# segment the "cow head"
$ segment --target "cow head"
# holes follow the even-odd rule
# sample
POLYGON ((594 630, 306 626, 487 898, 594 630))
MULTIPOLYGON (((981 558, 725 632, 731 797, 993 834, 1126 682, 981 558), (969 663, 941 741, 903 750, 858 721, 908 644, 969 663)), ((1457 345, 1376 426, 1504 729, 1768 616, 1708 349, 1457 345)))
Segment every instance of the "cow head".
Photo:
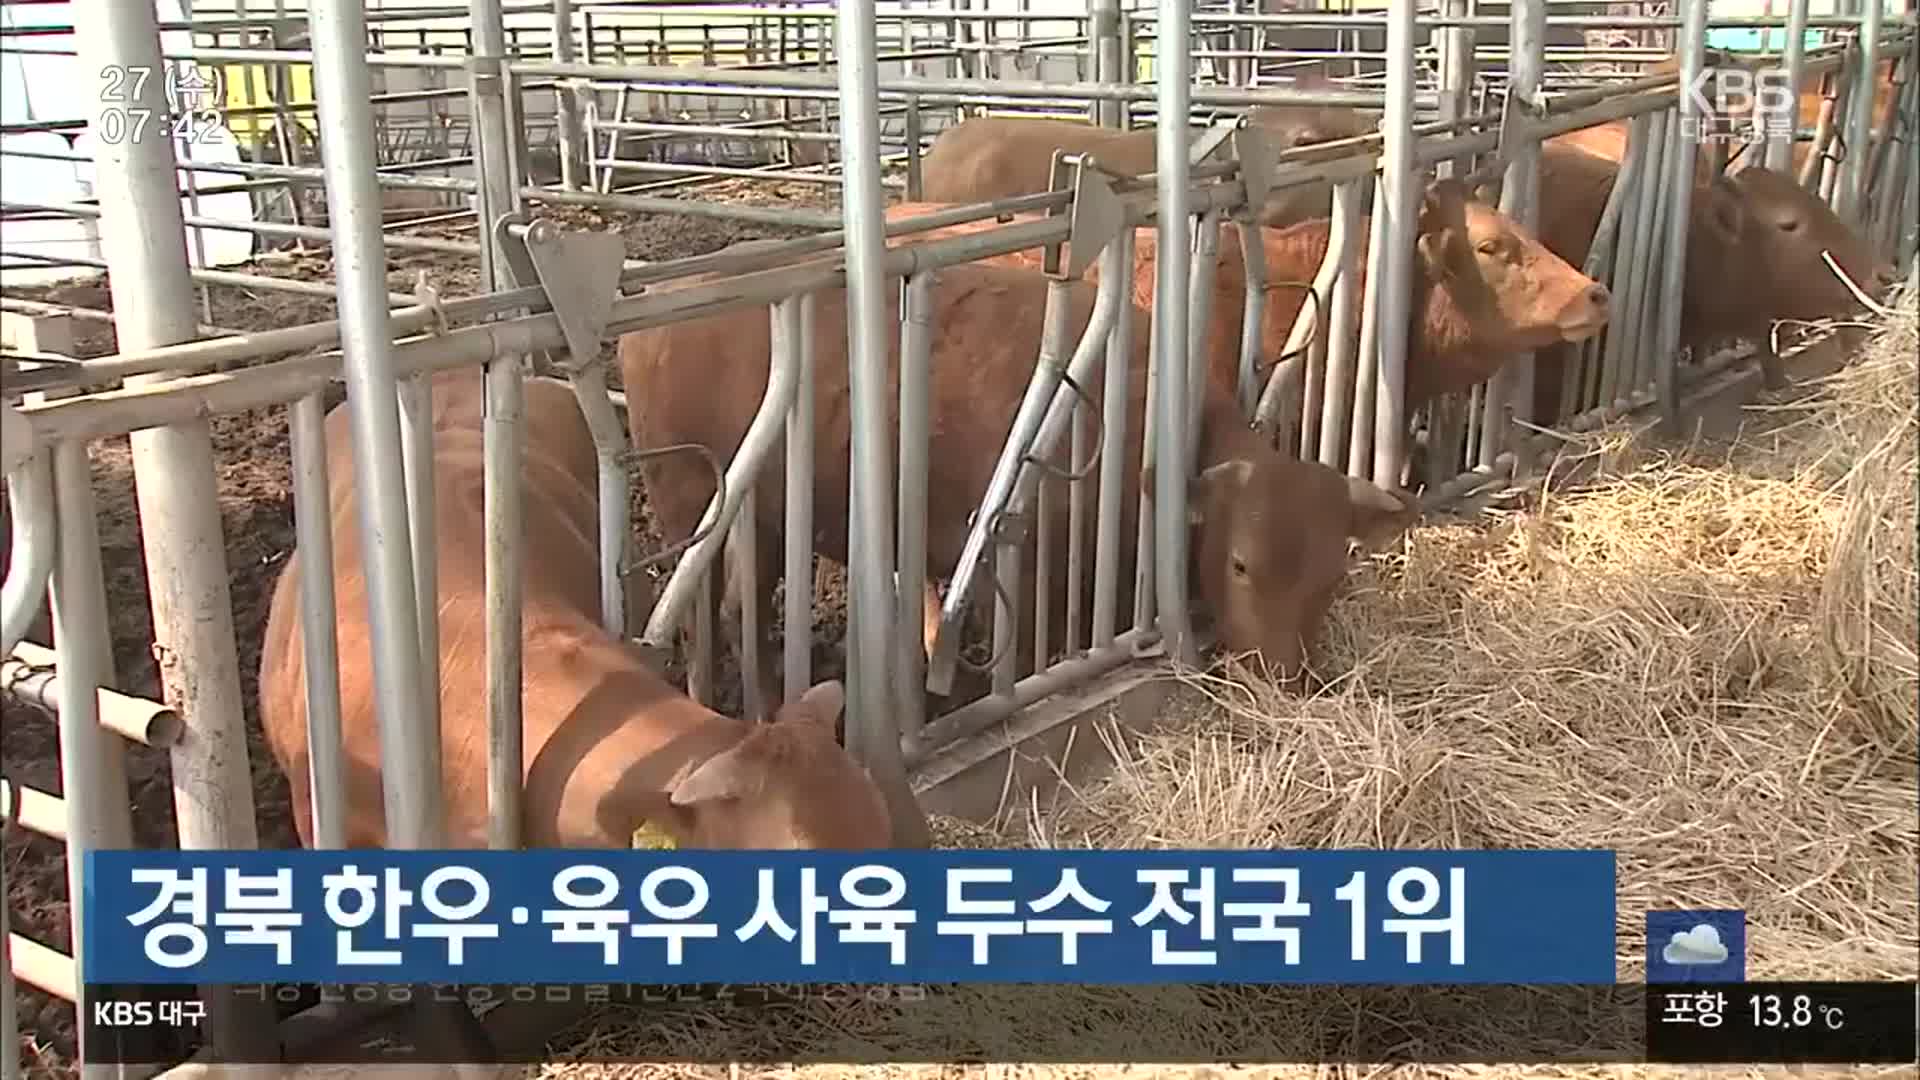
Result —
MULTIPOLYGON (((1861 310, 1857 298, 1833 273, 1821 256, 1824 250, 1869 296, 1882 296, 1895 280, 1891 267, 1877 263, 1868 244, 1813 193, 1778 171, 1753 165, 1737 173, 1717 178, 1704 194, 1703 225, 1718 235, 1724 252, 1739 263, 1737 278, 1763 295, 1745 295, 1738 302, 1776 318, 1808 320, 1851 315, 1861 310)), ((1729 267, 1701 266, 1701 272, 1725 275, 1729 267)))
POLYGON ((1369 546, 1387 541, 1408 527, 1418 514, 1411 500, 1318 463, 1297 460, 1247 438, 1236 455, 1205 468, 1192 480, 1189 491, 1190 560, 1197 607, 1212 618, 1220 647, 1231 654, 1250 654, 1284 684, 1299 688, 1306 657, 1348 566, 1349 539, 1369 546))
POLYGON ((703 760, 690 762, 669 786, 670 802, 683 813, 683 831, 692 846, 737 849, 867 849, 888 847, 891 834, 886 804, 870 776, 836 741, 835 728, 846 698, 841 682, 820 683, 780 709, 771 723, 753 725, 738 742, 703 760))
MULTIPOLYGON (((1274 139, 1280 149, 1310 145, 1364 135, 1373 129, 1380 116, 1379 110, 1363 110, 1345 106, 1292 105, 1256 105, 1247 112, 1248 124, 1274 139)), ((1322 72, 1307 72, 1295 78, 1290 89, 1307 91, 1337 89, 1336 84, 1322 72)))
POLYGON ((1541 348, 1562 342, 1579 342, 1600 332, 1610 315, 1610 296, 1607 288, 1556 256, 1528 230, 1484 202, 1470 199, 1464 184, 1450 177, 1430 184, 1419 215, 1417 250, 1425 280, 1448 296, 1458 311, 1450 321, 1464 321, 1464 335, 1488 352, 1510 352, 1541 348))

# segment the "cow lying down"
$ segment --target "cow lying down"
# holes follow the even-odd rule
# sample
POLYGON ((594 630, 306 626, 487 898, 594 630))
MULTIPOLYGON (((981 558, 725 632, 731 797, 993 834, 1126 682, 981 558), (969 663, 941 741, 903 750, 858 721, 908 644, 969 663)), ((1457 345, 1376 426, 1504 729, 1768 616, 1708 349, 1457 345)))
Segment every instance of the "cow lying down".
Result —
MULTIPOLYGON (((531 378, 525 388, 523 499, 524 842, 531 847, 627 847, 635 830, 647 825, 684 846, 723 848, 876 848, 890 845, 890 831, 914 806, 891 810, 873 780, 835 741, 835 726, 844 698, 838 682, 821 683, 759 725, 713 713, 669 686, 625 641, 600 627, 594 452, 590 435, 568 385, 531 378)), ((471 367, 435 378, 433 454, 439 605, 441 751, 447 845, 483 848, 487 842, 487 722, 482 488, 482 375, 471 367)), ((325 424, 346 772, 346 841, 351 847, 387 844, 361 536, 357 524, 348 401, 330 412, 325 424)), ((289 778, 299 839, 313 846, 304 658, 299 610, 300 551, 289 557, 273 593, 260 667, 260 709, 268 747, 289 778)))

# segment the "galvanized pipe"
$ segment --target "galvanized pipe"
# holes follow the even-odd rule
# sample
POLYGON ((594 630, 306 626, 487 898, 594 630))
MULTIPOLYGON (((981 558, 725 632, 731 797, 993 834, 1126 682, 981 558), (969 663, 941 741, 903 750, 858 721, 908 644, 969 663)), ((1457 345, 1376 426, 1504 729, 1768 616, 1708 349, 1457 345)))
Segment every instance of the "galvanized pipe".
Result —
POLYGON ((1367 269, 1362 292, 1359 340, 1352 419, 1346 473, 1358 477, 1372 477, 1373 436, 1376 429, 1375 414, 1379 397, 1377 385, 1381 359, 1381 326, 1384 318, 1382 290, 1385 250, 1390 241, 1388 227, 1389 215, 1382 212, 1385 202, 1385 181, 1376 181, 1378 191, 1369 225, 1369 240, 1366 252, 1367 269))
MULTIPOLYGON (((565 83, 555 85, 558 136, 562 187, 568 190, 577 190, 582 186, 584 165, 582 161, 583 138, 580 102, 574 87, 565 83)), ((552 0, 553 57, 558 63, 573 63, 575 56, 573 33, 573 0, 552 0)))
MULTIPOLYGON (((693 535, 701 537, 683 552, 654 604, 640 639, 649 646, 666 649, 696 596, 728 541, 728 536, 737 515, 755 513, 749 498, 757 475, 783 428, 790 428, 789 412, 795 405, 798 372, 791 349, 773 349, 767 387, 759 407, 726 470, 724 488, 710 499, 693 535)), ((809 473, 804 485, 810 490, 813 482, 809 473)), ((698 604, 698 611, 708 610, 707 603, 698 604)))
POLYGON ((901 740, 907 748, 915 745, 925 719, 924 692, 927 642, 924 636, 924 598, 927 581, 927 496, 931 375, 930 371, 934 324, 932 290, 937 279, 935 271, 925 271, 902 280, 898 419, 896 427, 899 434, 898 570, 896 584, 897 619, 894 688, 901 740))
POLYGON ((771 351, 774 366, 791 368, 795 373, 795 400, 785 419, 785 536, 783 644, 784 656, 784 691, 786 702, 795 701, 810 685, 810 654, 812 641, 814 404, 813 293, 779 300, 772 328, 771 351))
POLYGON ((318 849, 341 849, 347 847, 347 765, 343 742, 329 480, 324 435, 324 408, 319 393, 299 397, 289 408, 296 546, 300 563, 300 600, 313 846, 318 849))
MULTIPOLYGON (((98 693, 98 709, 102 726, 122 738, 158 749, 167 749, 177 742, 184 729, 183 721, 175 711, 160 703, 119 693, 102 687, 98 693)), ((58 709, 60 680, 57 668, 57 652, 23 640, 15 645, 11 655, 0 661, 0 695, 52 712, 58 709)))
POLYGON ((758 553, 757 486, 754 482, 742 494, 747 512, 735 515, 727 531, 725 561, 739 604, 740 646, 739 652, 742 690, 742 715, 753 720, 770 720, 772 703, 765 700, 760 675, 762 671, 759 599, 760 595, 758 553))
MULTIPOLYGON (((1117 623, 1118 556, 1123 504, 1126 495, 1124 471, 1128 391, 1133 346, 1133 319, 1125 317, 1115 319, 1108 333, 1105 359, 1095 561, 1095 585, 1091 623, 1091 648, 1097 650, 1112 644, 1117 623)), ((1133 267, 1134 229, 1123 228, 1108 244, 1114 264, 1124 269, 1133 267)))
MULTIPOLYGON (((1095 80, 1104 84, 1120 84, 1131 80, 1126 72, 1120 23, 1120 0, 1089 0, 1089 35, 1093 42, 1095 80)), ((1094 103, 1095 120, 1100 126, 1119 129, 1125 127, 1125 104, 1116 100, 1101 100, 1094 103)))
POLYGON ((1265 249, 1259 241, 1262 235, 1257 220, 1238 227, 1245 282, 1236 398, 1243 413, 1250 416, 1254 413, 1260 388, 1258 370, 1263 358, 1263 334, 1267 287, 1265 249))
MULTIPOLYGON (((1415 11, 1410 3, 1393 8, 1387 28, 1387 101, 1382 126, 1385 137, 1381 167, 1382 191, 1374 214, 1386 218, 1384 257, 1379 264, 1385 278, 1380 298, 1379 361, 1375 390, 1373 481, 1383 486, 1398 485, 1405 434, 1405 369, 1409 338, 1409 312, 1420 187, 1412 147, 1415 11)), ((1530 0, 1516 0, 1515 11, 1530 0)))
MULTIPOLYGON (((489 845, 499 850, 520 847, 524 768, 522 535, 524 526, 520 463, 524 440, 524 356, 498 353, 486 363, 483 423, 483 495, 489 770, 489 845)), ((509 52, 499 0, 480 0, 473 6, 472 49, 467 65, 480 177, 477 204, 481 226, 481 274, 497 290, 512 286, 516 281, 497 245, 496 223, 517 210, 521 173, 516 164, 505 61, 509 52)))
POLYGON ((880 170, 880 141, 874 3, 864 0, 837 8, 838 82, 844 160, 849 389, 851 415, 849 556, 850 584, 849 624, 850 660, 846 740, 853 753, 871 771, 886 797, 893 820, 895 842, 922 848, 929 842, 926 824, 914 800, 903 763, 898 726, 891 722, 891 690, 886 661, 895 629, 889 585, 894 573, 893 535, 887 526, 890 518, 887 386, 884 214, 880 170))
POLYGON ((1608 403, 1622 402, 1631 394, 1639 390, 1655 344, 1649 340, 1647 328, 1654 320, 1650 313, 1659 297, 1664 237, 1658 230, 1662 191, 1661 178, 1671 177, 1670 162, 1674 153, 1676 117, 1671 110, 1654 114, 1650 131, 1647 164, 1638 193, 1634 225, 1633 256, 1627 278, 1633 296, 1632 321, 1617 324, 1626 348, 1611 394, 1603 400, 1608 403))
MULTIPOLYGON (((0 587, 0 655, 10 655, 39 614, 55 560, 56 546, 52 472, 49 452, 43 449, 11 472, 7 478, 10 515, 11 549, 4 585, 0 587)), ((27 426, 25 420, 11 416, 6 422, 9 440, 27 426)))
POLYGON ((1355 348, 1356 270, 1360 263, 1353 241, 1358 232, 1361 201, 1371 202, 1374 179, 1370 176, 1362 180, 1344 182, 1333 187, 1329 247, 1342 253, 1339 269, 1334 278, 1327 317, 1328 347, 1323 384, 1322 414, 1318 430, 1317 460, 1330 467, 1340 469, 1355 405, 1354 388, 1356 368, 1355 348))
MULTIPOLYGON (((1196 459, 1202 412, 1207 398, 1205 390, 1211 380, 1209 342, 1214 303, 1214 285, 1218 268, 1218 245, 1222 212, 1216 209, 1199 216, 1193 240, 1193 256, 1189 267, 1188 300, 1188 369, 1187 380, 1189 403, 1187 414, 1184 456, 1190 465, 1196 459)), ((1265 256, 1257 234, 1246 239, 1265 256)))
POLYGON ((1792 150, 1799 123, 1798 95, 1806 64, 1805 46, 1810 0, 1788 0, 1789 9, 1782 63, 1786 73, 1790 97, 1785 106, 1786 112, 1780 125, 1784 130, 1768 129, 1763 164, 1770 169, 1786 173, 1792 166, 1792 150))
MULTIPOLYGON (((1650 263, 1644 277, 1646 294, 1643 298, 1641 332, 1644 342, 1640 349, 1634 384, 1635 389, 1658 385, 1660 355, 1664 350, 1664 325, 1667 312, 1660 299, 1673 285, 1666 277, 1667 262, 1670 254, 1672 199, 1664 192, 1655 192, 1649 210, 1651 217, 1651 240, 1644 252, 1650 263)), ((1670 181, 1671 169, 1682 148, 1677 114, 1668 129, 1673 134, 1662 163, 1670 181)))
MULTIPOLYGON (((1617 296, 1625 294, 1626 276, 1622 259, 1632 227, 1628 209, 1638 190, 1647 160, 1647 141, 1651 120, 1643 115, 1631 121, 1625 152, 1605 203, 1582 272, 1597 280, 1610 282, 1610 290, 1617 296)), ((1604 378, 1603 356, 1618 336, 1610 326, 1605 333, 1583 344, 1563 375, 1562 409, 1569 417, 1584 410, 1589 369, 1599 367, 1604 378)), ((1557 423, 1560 417, 1535 417, 1539 424, 1557 423)))
POLYGON ((419 637, 421 721, 431 730, 439 730, 440 667, 438 566, 437 560, 432 398, 432 376, 417 375, 397 380, 403 476, 408 500, 408 521, 419 637))
MULTIPOLYGON (((143 430, 130 436, 163 698, 188 722, 189 732, 169 750, 179 842, 184 849, 250 849, 258 846, 231 601, 209 430, 204 419, 172 427, 143 430)), ((153 137, 96 143, 93 189, 101 207, 100 242, 108 266, 117 340, 136 349, 193 340, 198 330, 171 139, 156 132, 153 137)), ((97 688, 110 667, 103 596, 97 605, 69 609, 55 619, 63 689, 84 703, 61 701, 62 746, 80 758, 112 756, 111 765, 75 764, 62 789, 71 802, 112 800, 115 836, 127 838, 125 780, 115 747, 104 747, 98 725, 97 688), (91 671, 79 653, 102 651, 91 671)), ((102 100, 101 113, 132 106, 167 116, 165 70, 153 8, 83 0, 72 5, 81 61, 90 71, 147 71, 154 77, 125 80, 132 93, 125 105, 102 100)), ((225 991, 206 988, 208 1038, 226 1051, 273 1049, 265 1002, 245 1003, 225 991)), ((56 473, 63 473, 62 549, 93 529, 89 501, 66 497, 89 480, 85 445, 69 441, 57 449, 56 473), (66 517, 85 514, 87 522, 69 526, 66 517)), ((102 837, 83 810, 70 823, 70 899, 79 897, 85 849, 102 837)), ((85 552, 90 565, 71 568, 90 594, 100 573, 98 543, 85 552)), ((159 374, 128 379, 130 391, 167 378, 159 374)), ((75 940, 82 925, 75 903, 75 940)))
MULTIPOLYGON (((85 869, 87 851, 133 846, 122 748, 99 726, 98 691, 112 676, 112 659, 89 459, 86 444, 64 440, 51 448, 60 541, 50 587, 54 637, 61 676, 58 701, 59 761, 66 812, 66 865, 74 972, 82 969, 87 946, 85 869)), ((91 1059, 83 1024, 76 1032, 79 1061, 91 1059)))
MULTIPOLYGON (((1159 627, 1167 654, 1178 663, 1191 664, 1198 660, 1189 620, 1187 564, 1189 445, 1189 393, 1204 394, 1205 384, 1189 387, 1189 365, 1179 362, 1188 343, 1188 304, 1193 300, 1179 291, 1189 285, 1189 231, 1190 223, 1188 133, 1174 124, 1161 124, 1156 131, 1158 210, 1154 334, 1159 353, 1156 408, 1154 580, 1159 627)), ((1192 60, 1186 46, 1190 39, 1191 5, 1181 0, 1160 0, 1155 64, 1156 104, 1161 117, 1186 116, 1197 96, 1192 87, 1192 60), (1179 42, 1179 47, 1165 48, 1167 42, 1179 42)))
POLYGON ((626 637, 626 564, 631 535, 630 503, 630 478, 624 460, 629 444, 626 426, 614 410, 606 385, 606 371, 597 361, 569 374, 569 382, 595 444, 599 524, 599 546, 602 626, 612 635, 626 637))
MULTIPOLYGON (((1475 72, 1474 31, 1466 27, 1451 27, 1437 31, 1441 88, 1438 101, 1440 121, 1456 123, 1471 115, 1471 93, 1475 72)), ((1471 160, 1468 156, 1439 162, 1438 175, 1447 176, 1464 173, 1470 169, 1471 160)), ((1457 18, 1467 14, 1472 0, 1440 0, 1440 15, 1457 18)))
MULTIPOLYGON (((1482 430, 1494 436, 1483 439, 1478 461, 1487 465, 1505 448, 1509 414, 1532 420, 1535 357, 1531 351, 1514 354, 1488 379, 1482 430)), ((1539 100, 1544 77, 1544 53, 1546 33, 1545 0, 1515 0, 1511 7, 1512 56, 1508 82, 1509 92, 1521 96, 1529 107, 1539 100)), ((1514 150, 1503 179, 1498 209, 1530 229, 1537 229, 1539 200, 1538 189, 1539 144, 1528 129, 1523 127, 1519 146, 1514 150)))
POLYGON ((385 325, 385 253, 378 212, 370 78, 361 47, 366 35, 364 11, 349 0, 317 0, 312 17, 315 75, 330 88, 317 103, 322 144, 332 149, 324 158, 330 226, 334 233, 344 355, 353 429, 355 487, 366 576, 387 840, 397 850, 440 847, 443 833, 439 731, 416 722, 424 713, 418 663, 419 633, 413 570, 406 546, 409 536, 405 482, 397 466, 401 450, 392 341, 385 325))
MULTIPOLYGON (((1868 197, 1867 178, 1868 149, 1872 137, 1876 74, 1880 59, 1883 12, 1882 0, 1870 0, 1859 5, 1859 53, 1848 98, 1849 113, 1846 128, 1847 153, 1841 164, 1841 176, 1835 209, 1842 218, 1852 221, 1860 217, 1863 200, 1868 197)), ((1684 223, 1685 217, 1682 210, 1680 220, 1684 223)))
MULTIPOLYGON (((1666 220, 1663 281, 1665 297, 1675 300, 1685 294, 1696 144, 1682 135, 1675 143, 1670 165, 1667 197, 1662 200, 1666 220)), ((1662 305, 1658 350, 1655 357, 1659 396, 1664 421, 1670 431, 1677 433, 1680 422, 1676 359, 1681 333, 1681 303, 1671 302, 1662 305)), ((1706 4, 1690 7, 1678 43, 1683 87, 1696 85, 1703 65, 1706 42, 1706 4)), ((1856 111, 1862 140, 1849 148, 1848 160, 1852 168, 1864 162, 1865 134, 1871 123, 1872 46, 1870 41, 1863 100, 1868 108, 1856 111)), ((1682 132, 1699 129, 1697 103, 1690 94, 1681 94, 1679 104, 1682 132)), ((1868 4, 1874 13, 1868 20, 1872 35, 1878 35, 1878 0, 1868 4)))

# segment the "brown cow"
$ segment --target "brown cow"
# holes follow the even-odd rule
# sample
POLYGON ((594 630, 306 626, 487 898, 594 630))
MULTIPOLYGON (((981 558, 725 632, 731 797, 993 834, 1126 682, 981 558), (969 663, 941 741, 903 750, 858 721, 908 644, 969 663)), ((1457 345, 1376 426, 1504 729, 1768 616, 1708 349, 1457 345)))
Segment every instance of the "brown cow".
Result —
MULTIPOLYGON (((1072 120, 1026 117, 974 117, 945 130, 935 140, 922 162, 923 196, 928 202, 968 204, 1049 191, 1052 153, 1092 154, 1105 170, 1133 178, 1156 170, 1156 129, 1150 127, 1121 131, 1072 120)), ((1370 130, 1365 114, 1358 110, 1309 106, 1257 106, 1248 113, 1247 121, 1275 139, 1282 149, 1355 136, 1370 130)), ((1331 198, 1331 184, 1314 182, 1273 191, 1259 216, 1264 225, 1285 225, 1328 214, 1331 198)), ((1329 85, 1324 79, 1303 78, 1295 86, 1307 90, 1329 85)))
MULTIPOLYGON (((1616 162, 1624 160, 1631 122, 1625 118, 1561 134, 1546 141, 1551 144, 1581 149, 1616 162)), ((1896 89, 1892 62, 1878 65, 1874 91, 1876 132, 1884 129, 1893 119, 1896 89)), ((1824 97, 1821 88, 1822 74, 1805 74, 1798 95, 1797 127, 1809 130, 1817 125, 1824 97)), ((1792 174, 1800 175, 1815 147, 1811 141, 1794 141, 1791 150, 1792 174)), ((1758 147, 1748 147, 1728 164, 1728 173, 1739 172, 1763 163, 1758 147)), ((1749 60, 1729 53, 1708 60, 1710 66, 1738 65, 1755 71, 1756 65, 1749 60)), ((1670 74, 1678 69, 1678 59, 1671 56, 1648 68, 1646 74, 1670 74)), ((1706 155, 1696 155, 1696 177, 1699 182, 1709 181, 1713 165, 1706 155)), ((1731 112, 1729 118, 1743 127, 1751 123, 1751 108, 1731 112)), ((1845 124, 1845 111, 1836 117, 1836 124, 1845 124)), ((1844 94, 1837 104, 1842 111, 1847 108, 1844 94)))
MULTIPOLYGON (((1458 182, 1444 180, 1432 186, 1420 223, 1409 311, 1419 316, 1409 327, 1404 406, 1409 413, 1435 396, 1468 388, 1489 376, 1513 353, 1592 337, 1606 323, 1610 301, 1607 290, 1544 247, 1528 230, 1483 202, 1468 199, 1458 182)), ((1263 363, 1278 359, 1331 239, 1331 221, 1323 218, 1283 228, 1261 228, 1269 290, 1261 334, 1263 363)), ((1239 227, 1222 224, 1208 341, 1210 378, 1228 390, 1237 385, 1246 282, 1239 227)), ((1135 233, 1134 303, 1150 308, 1155 289, 1157 230, 1143 227, 1135 233)), ((990 219, 890 239, 891 244, 981 230, 995 226, 990 219)), ((1364 286, 1369 219, 1360 217, 1355 235, 1356 284, 1364 286)), ((1037 248, 1001 256, 999 261, 1038 268, 1041 256, 1037 248)), ((889 218, 903 218, 941 208, 923 204, 901 204, 888 209, 889 218)), ((1098 281, 1097 263, 1088 273, 1089 280, 1098 281)))
MULTIPOLYGON (((1370 483, 1285 457, 1247 430, 1231 397, 1214 387, 1207 394, 1193 499, 1197 551, 1231 561, 1233 568, 1198 568, 1196 604, 1219 619, 1222 646, 1235 653, 1256 650, 1285 677, 1296 677, 1333 589, 1343 576, 1348 539, 1379 540, 1405 527, 1413 515, 1404 500, 1370 483)), ((940 270, 934 290, 928 466, 927 554, 930 574, 944 574, 959 558, 969 523, 1029 379, 1042 331, 1045 281, 1038 272, 1015 266, 975 263, 940 270)), ((705 445, 724 460, 736 453, 769 375, 768 322, 730 312, 625 334, 618 343, 635 445, 642 449, 687 442, 705 445)), ((849 422, 844 291, 819 293, 815 321, 815 552, 843 563, 847 552, 849 422)), ((668 542, 691 534, 712 492, 705 471, 660 456, 644 465, 649 498, 668 542)), ((783 549, 784 453, 777 445, 755 481, 759 610, 766 610, 783 549)), ((1121 312, 1134 321, 1124 477, 1139 478, 1149 327, 1147 313, 1130 303, 1121 312)), ((1137 502, 1122 499, 1118 611, 1131 611, 1137 502)), ((1055 499, 1050 521, 1053 582, 1066 582, 1066 499, 1055 499)), ((1076 338, 1089 322, 1095 290, 1082 281, 1070 286, 1069 332, 1076 338)), ((1031 588, 1022 588, 1019 660, 1023 672, 1031 662, 1031 588)), ((892 429, 898 432, 898 337, 890 343, 887 400, 892 429)), ((1055 617, 1049 627, 1054 652, 1064 640, 1063 620, 1055 617)), ((1091 610, 1092 573, 1076 584, 1091 610)), ((776 685, 770 663, 762 675, 770 700, 776 685)), ((1084 388, 1099 406, 1104 379, 1084 388)), ((1032 534, 1026 539, 1026 566, 1033 566, 1032 534)), ((718 615, 718 590, 706 598, 718 615)), ((897 315, 898 289, 887 292, 897 315)))
MULTIPOLYGON (((595 460, 592 441, 569 387, 554 380, 526 382, 523 461, 523 708, 526 760, 523 826, 529 847, 627 847, 636 828, 648 822, 684 846, 735 848, 873 848, 889 843, 889 809, 871 779, 837 744, 834 730, 844 695, 838 683, 822 683, 783 710, 771 725, 755 725, 716 714, 676 691, 599 622, 595 460)), ((442 761, 448 846, 485 846, 488 822, 481 410, 484 383, 476 369, 461 369, 435 378, 434 462, 441 660, 442 761)), ((347 844, 386 845, 366 594, 351 456, 350 402, 341 404, 326 419, 343 735, 347 760, 347 844)), ((267 744, 289 778, 300 841, 313 846, 297 550, 276 582, 260 663, 260 708, 267 744)))
MULTIPOLYGON (((1876 265, 1869 247, 1819 199, 1777 171, 1756 167, 1695 187, 1690 213, 1686 284, 1682 299, 1681 347, 1702 347, 1737 337, 1765 342, 1771 321, 1783 319, 1810 320, 1848 315, 1860 309, 1857 299, 1827 268, 1820 253, 1828 250, 1843 269, 1871 293, 1891 283, 1891 271, 1876 265)), ((1570 147, 1546 145, 1542 152, 1540 236, 1550 249, 1570 263, 1583 266, 1618 167, 1615 163, 1570 147)), ((1535 417, 1550 420, 1558 410, 1565 350, 1542 351, 1535 383, 1535 417)), ((1779 383, 1777 363, 1763 351, 1763 366, 1770 382, 1779 383)))

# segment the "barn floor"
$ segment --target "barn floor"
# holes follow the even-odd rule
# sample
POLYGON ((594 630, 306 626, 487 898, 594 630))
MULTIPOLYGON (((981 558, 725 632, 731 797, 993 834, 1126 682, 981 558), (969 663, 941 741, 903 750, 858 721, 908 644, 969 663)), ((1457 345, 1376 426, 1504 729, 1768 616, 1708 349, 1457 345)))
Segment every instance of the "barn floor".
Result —
MULTIPOLYGON (((285 409, 215 417, 210 424, 216 462, 261 845, 297 847, 286 780, 264 748, 255 709, 255 679, 268 604, 281 565, 294 544, 290 458, 285 409)), ((125 436, 94 443, 91 454, 116 673, 113 688, 157 701, 161 691, 150 648, 153 636, 129 442, 125 436)), ((70 950, 64 845, 15 827, 4 834, 5 881, 12 930, 65 952, 70 950)), ((705 254, 744 240, 804 235, 808 232, 697 218, 622 214, 553 206, 546 215, 569 227, 619 229, 633 258, 656 261, 705 254)), ((61 792, 56 728, 51 715, 12 703, 0 705, 0 753, 8 780, 57 794, 61 792)), ((135 843, 143 847, 176 845, 167 753, 129 743, 126 760, 135 843)), ((22 1060, 31 1075, 62 1076, 72 1073, 73 1006, 21 984, 22 1060)), ((277 328, 335 317, 331 298, 213 288, 213 325, 245 330, 277 328)), ((477 260, 435 253, 390 254, 390 285, 409 291, 419 271, 447 298, 478 292, 477 260)), ((109 311, 113 305, 103 276, 50 287, 8 287, 9 296, 109 311)), ((331 260, 322 254, 268 256, 244 270, 316 282, 332 279, 331 260)), ((820 203, 817 184, 768 189, 764 184, 751 193, 714 193, 760 204, 820 203)), ((91 358, 116 351, 112 326, 100 321, 74 320, 79 355, 91 358)), ((815 666, 828 678, 839 672, 837 620, 822 615, 815 666)), ((660 542, 645 511, 642 485, 635 482, 644 551, 660 542)), ((8 513, 0 481, 0 566, 11 547, 8 513)), ((722 659, 717 686, 727 687, 730 659, 722 659)), ((822 582, 824 603, 834 599, 833 582, 822 582)), ((345 396, 337 384, 328 395, 329 406, 345 396)), ((413 234, 472 239, 423 229, 413 234)))

